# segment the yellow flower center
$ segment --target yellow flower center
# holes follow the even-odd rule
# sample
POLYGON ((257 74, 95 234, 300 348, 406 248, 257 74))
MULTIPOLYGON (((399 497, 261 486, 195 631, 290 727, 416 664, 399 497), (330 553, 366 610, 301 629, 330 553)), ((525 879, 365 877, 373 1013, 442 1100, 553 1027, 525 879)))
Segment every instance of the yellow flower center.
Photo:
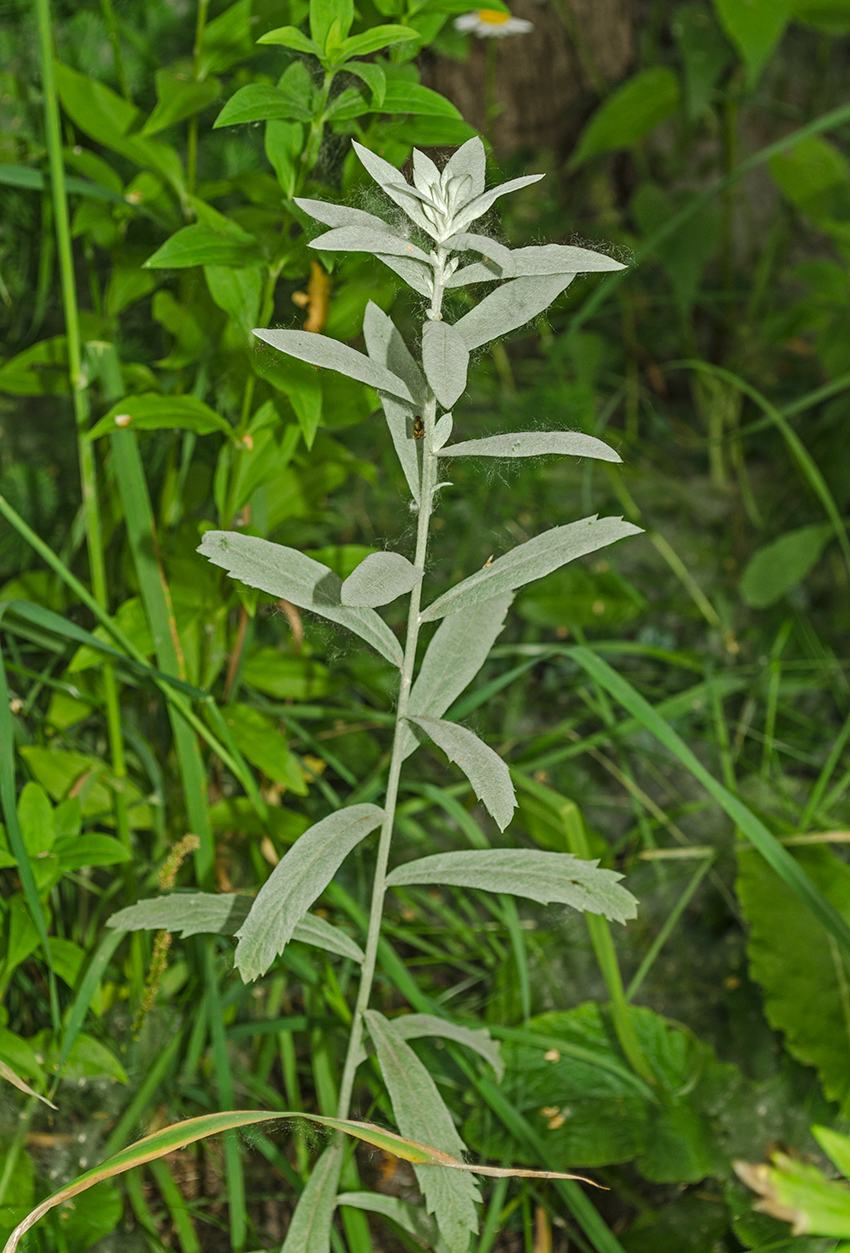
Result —
POLYGON ((486 9, 480 9, 478 12, 478 19, 485 24, 500 25, 507 23, 510 19, 510 14, 501 11, 486 9))

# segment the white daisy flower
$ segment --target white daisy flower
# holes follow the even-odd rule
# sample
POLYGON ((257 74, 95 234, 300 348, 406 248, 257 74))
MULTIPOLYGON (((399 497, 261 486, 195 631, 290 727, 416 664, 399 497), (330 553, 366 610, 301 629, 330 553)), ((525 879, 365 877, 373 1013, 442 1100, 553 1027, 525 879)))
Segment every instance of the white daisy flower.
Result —
POLYGON ((479 9, 462 15, 455 19, 454 25, 457 30, 464 33, 473 33, 480 38, 498 38, 527 33, 533 29, 533 23, 525 19, 517 18, 506 12, 489 9, 479 9))

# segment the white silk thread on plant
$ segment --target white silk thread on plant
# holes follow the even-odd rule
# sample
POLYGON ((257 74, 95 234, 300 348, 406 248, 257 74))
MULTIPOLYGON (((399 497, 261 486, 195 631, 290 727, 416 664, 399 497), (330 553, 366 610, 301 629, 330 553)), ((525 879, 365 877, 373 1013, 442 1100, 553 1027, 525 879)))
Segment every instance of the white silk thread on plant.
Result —
POLYGON ((533 23, 529 20, 515 17, 510 13, 492 9, 478 9, 461 15, 455 19, 454 26, 459 32, 473 34, 480 38, 503 38, 530 32, 533 28, 533 23))

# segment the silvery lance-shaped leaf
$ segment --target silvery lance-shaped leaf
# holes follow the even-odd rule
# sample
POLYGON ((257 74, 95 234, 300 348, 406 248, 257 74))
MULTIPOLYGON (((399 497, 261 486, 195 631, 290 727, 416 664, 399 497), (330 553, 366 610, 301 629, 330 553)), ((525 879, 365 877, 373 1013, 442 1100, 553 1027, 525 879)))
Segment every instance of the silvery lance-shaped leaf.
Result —
POLYGON ((423 731, 463 771, 476 794, 488 810, 502 831, 510 821, 517 802, 509 770, 505 762, 473 732, 466 728, 442 719, 409 715, 407 720, 423 731))
POLYGON ((441 450, 447 442, 451 435, 453 427, 453 418, 451 413, 446 413, 439 418, 435 424, 432 437, 432 451, 437 452, 441 450))
POLYGON ((422 621, 435 620, 541 578, 574 559, 588 554, 628 536, 641 533, 641 529, 617 517, 599 518, 592 516, 573 523, 554 528, 518 546, 453 587, 425 608, 420 615, 422 621))
POLYGON ((471 201, 455 215, 453 222, 454 234, 463 231, 471 223, 486 213, 497 199, 504 195, 540 181, 545 175, 537 174, 518 178, 499 185, 480 195, 471 201))
POLYGON ((638 904, 632 894, 620 885, 621 874, 598 867, 597 861, 579 860, 570 854, 513 848, 463 851, 435 855, 408 862, 392 871, 387 880, 388 887, 437 884, 519 895, 546 905, 553 903, 566 904, 578 910, 599 914, 623 923, 636 916, 638 904))
POLYGON ((330 1253, 331 1230, 335 1208, 343 1155, 343 1145, 340 1137, 326 1148, 314 1165, 306 1184, 300 1195, 288 1227, 286 1237, 280 1253, 330 1253))
POLYGON ((329 369, 411 403, 412 398, 406 385, 401 379, 363 354, 340 342, 317 333, 292 330, 277 330, 253 329, 253 335, 280 351, 313 365, 329 369))
POLYGON ((324 251, 350 251, 387 254, 413 258, 428 265, 428 255, 408 240, 391 233, 358 226, 348 226, 331 230, 310 241, 310 247, 324 251))
POLYGON ((352 145, 363 166, 382 189, 420 228, 433 237, 435 236, 435 229, 422 212, 420 205, 423 196, 414 188, 409 185, 401 172, 384 160, 353 140, 352 145))
POLYGON ((306 213, 313 218, 333 228, 354 227, 392 234, 392 227, 382 219, 365 211, 350 206, 304 198, 295 198, 295 203, 306 213))
MULTIPOLYGON (((399 1132, 405 1137, 430 1145, 461 1159, 467 1151, 457 1131, 453 1119, 429 1073, 416 1054, 386 1018, 376 1011, 367 1011, 364 1016, 390 1098, 399 1132)), ((439 1170, 413 1165, 429 1213, 433 1214, 440 1232, 450 1253, 468 1253, 471 1233, 478 1230, 476 1203, 481 1199, 478 1187, 469 1177, 457 1171, 439 1170)))
POLYGON ((574 278, 573 274, 517 278, 505 283, 487 296, 455 324, 455 329, 462 337, 470 351, 523 325, 544 311, 574 278))
POLYGON ((474 251, 480 253, 498 266, 504 278, 510 278, 515 277, 512 260, 516 253, 486 236, 461 232, 448 239, 444 246, 453 251, 474 251))
POLYGON ((411 288, 428 299, 433 296, 433 273, 431 267, 406 256, 396 256, 391 254, 378 252, 375 256, 381 261, 404 281, 411 288))
MULTIPOLYGON (((483 665, 495 640, 504 627, 505 616, 513 598, 509 592, 490 600, 484 601, 446 617, 432 638, 409 696, 408 712, 412 716, 440 718, 469 684, 483 665)), ((404 757, 409 756, 417 746, 413 732, 408 732, 403 747, 404 757)))
POLYGON ((342 585, 341 596, 344 605, 375 607, 387 604, 411 590, 422 578, 423 572, 402 555, 394 552, 377 552, 368 555, 355 569, 342 585))
MULTIPOLYGON (((246 919, 253 903, 253 897, 237 894, 179 893, 141 901, 114 914, 106 921, 109 927, 124 931, 147 930, 164 930, 180 933, 181 938, 203 933, 235 935, 246 919)), ((359 946, 344 932, 317 916, 308 914, 297 924, 292 938, 335 954, 361 962, 364 955, 359 946)))
POLYGON ((499 1082, 504 1075, 504 1064, 501 1057, 499 1042, 493 1039, 486 1028, 475 1029, 458 1025, 428 1013, 412 1013, 398 1016, 391 1021, 396 1034, 405 1040, 424 1037, 437 1037, 454 1041, 473 1050, 486 1060, 493 1069, 499 1082))
POLYGON ((469 351, 463 339, 454 327, 442 321, 426 321, 423 327, 422 344, 422 356, 425 375, 439 403, 445 408, 450 408, 466 388, 469 357, 469 351))
POLYGON ((241 582, 279 598, 286 599, 300 608, 312 610, 321 616, 354 632, 367 642, 388 661, 400 667, 403 660, 401 646, 386 623, 372 609, 343 606, 340 598, 342 582, 329 568, 291 548, 237 532, 207 531, 197 551, 241 582))
POLYGON ((513 276, 536 276, 573 273, 608 272, 627 268, 606 254, 592 250, 566 245, 549 244, 538 246, 532 246, 510 251, 513 276))
POLYGON ((440 171, 430 157, 415 147, 412 152, 413 182, 419 191, 431 197, 433 189, 440 186, 440 171))
POLYGON ((349 852, 383 822, 384 812, 372 804, 359 804, 339 810, 308 829, 285 854, 261 889, 246 920, 239 930, 235 962, 245 982, 250 982, 265 973, 290 940, 312 904, 328 884, 349 852))
POLYGON ((621 459, 618 453, 602 441, 585 433, 554 431, 550 432, 532 431, 505 434, 462 442, 442 449, 440 455, 444 457, 474 456, 518 458, 553 454, 589 457, 609 462, 620 463, 621 459))
MULTIPOLYGON (((364 337, 370 358, 403 378, 412 394, 423 399, 426 391, 425 381, 392 320, 375 303, 369 302, 365 312, 363 327, 364 337)), ((419 470, 416 447, 412 431, 413 408, 394 399, 383 393, 380 398, 394 446, 414 501, 419 502, 419 470)))
POLYGON ((468 195, 468 201, 472 201, 481 195, 485 190, 486 156, 484 145, 480 137, 476 136, 465 143, 452 154, 444 169, 443 176, 445 183, 450 179, 456 180, 461 185, 466 177, 470 179, 468 195))
POLYGON ((446 288, 457 288, 474 283, 499 281, 504 277, 501 268, 492 263, 486 262, 477 262, 460 268, 443 283, 446 288))

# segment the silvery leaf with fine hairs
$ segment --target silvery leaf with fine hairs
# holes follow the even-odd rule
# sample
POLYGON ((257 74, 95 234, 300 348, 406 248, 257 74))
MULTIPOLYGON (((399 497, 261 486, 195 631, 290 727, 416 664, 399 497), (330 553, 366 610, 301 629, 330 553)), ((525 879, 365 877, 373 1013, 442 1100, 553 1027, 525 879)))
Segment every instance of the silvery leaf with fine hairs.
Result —
POLYGON ((385 605, 411 590, 422 578, 422 572, 401 554, 389 552, 371 553, 362 561, 342 584, 341 597, 343 604, 354 606, 373 607, 385 605))
POLYGON ((315 366, 321 366, 396 397, 409 402, 413 399, 405 383, 387 369, 379 366, 369 358, 346 345, 317 333, 289 330, 254 330, 254 334, 264 342, 284 353, 315 366))
POLYGON ((469 352, 464 340, 454 327, 442 321, 428 321, 423 328, 422 349, 423 366, 428 383, 441 406, 449 409, 466 389, 469 352))
POLYGON ((505 762, 473 732, 466 728, 445 720, 408 714, 408 720, 425 733, 466 775, 476 795, 489 811, 501 830, 505 829, 512 817, 517 802, 509 770, 505 762))
POLYGON ((562 903, 579 910, 599 914, 622 923, 636 917, 637 903, 633 895, 620 885, 621 875, 613 871, 598 868, 598 862, 581 860, 569 854, 515 848, 451 852, 424 857, 398 867, 388 876, 387 886, 410 886, 418 884, 437 884, 519 895, 543 904, 562 903))
POLYGON ((489 294, 474 308, 455 323, 455 329, 462 338, 470 351, 514 330, 541 314, 574 278, 573 274, 513 279, 489 294))
POLYGON ((599 439, 580 432, 517 432, 461 442, 447 447, 442 447, 441 457, 475 456, 517 458, 538 456, 552 454, 586 457, 617 463, 621 461, 619 454, 599 439))

